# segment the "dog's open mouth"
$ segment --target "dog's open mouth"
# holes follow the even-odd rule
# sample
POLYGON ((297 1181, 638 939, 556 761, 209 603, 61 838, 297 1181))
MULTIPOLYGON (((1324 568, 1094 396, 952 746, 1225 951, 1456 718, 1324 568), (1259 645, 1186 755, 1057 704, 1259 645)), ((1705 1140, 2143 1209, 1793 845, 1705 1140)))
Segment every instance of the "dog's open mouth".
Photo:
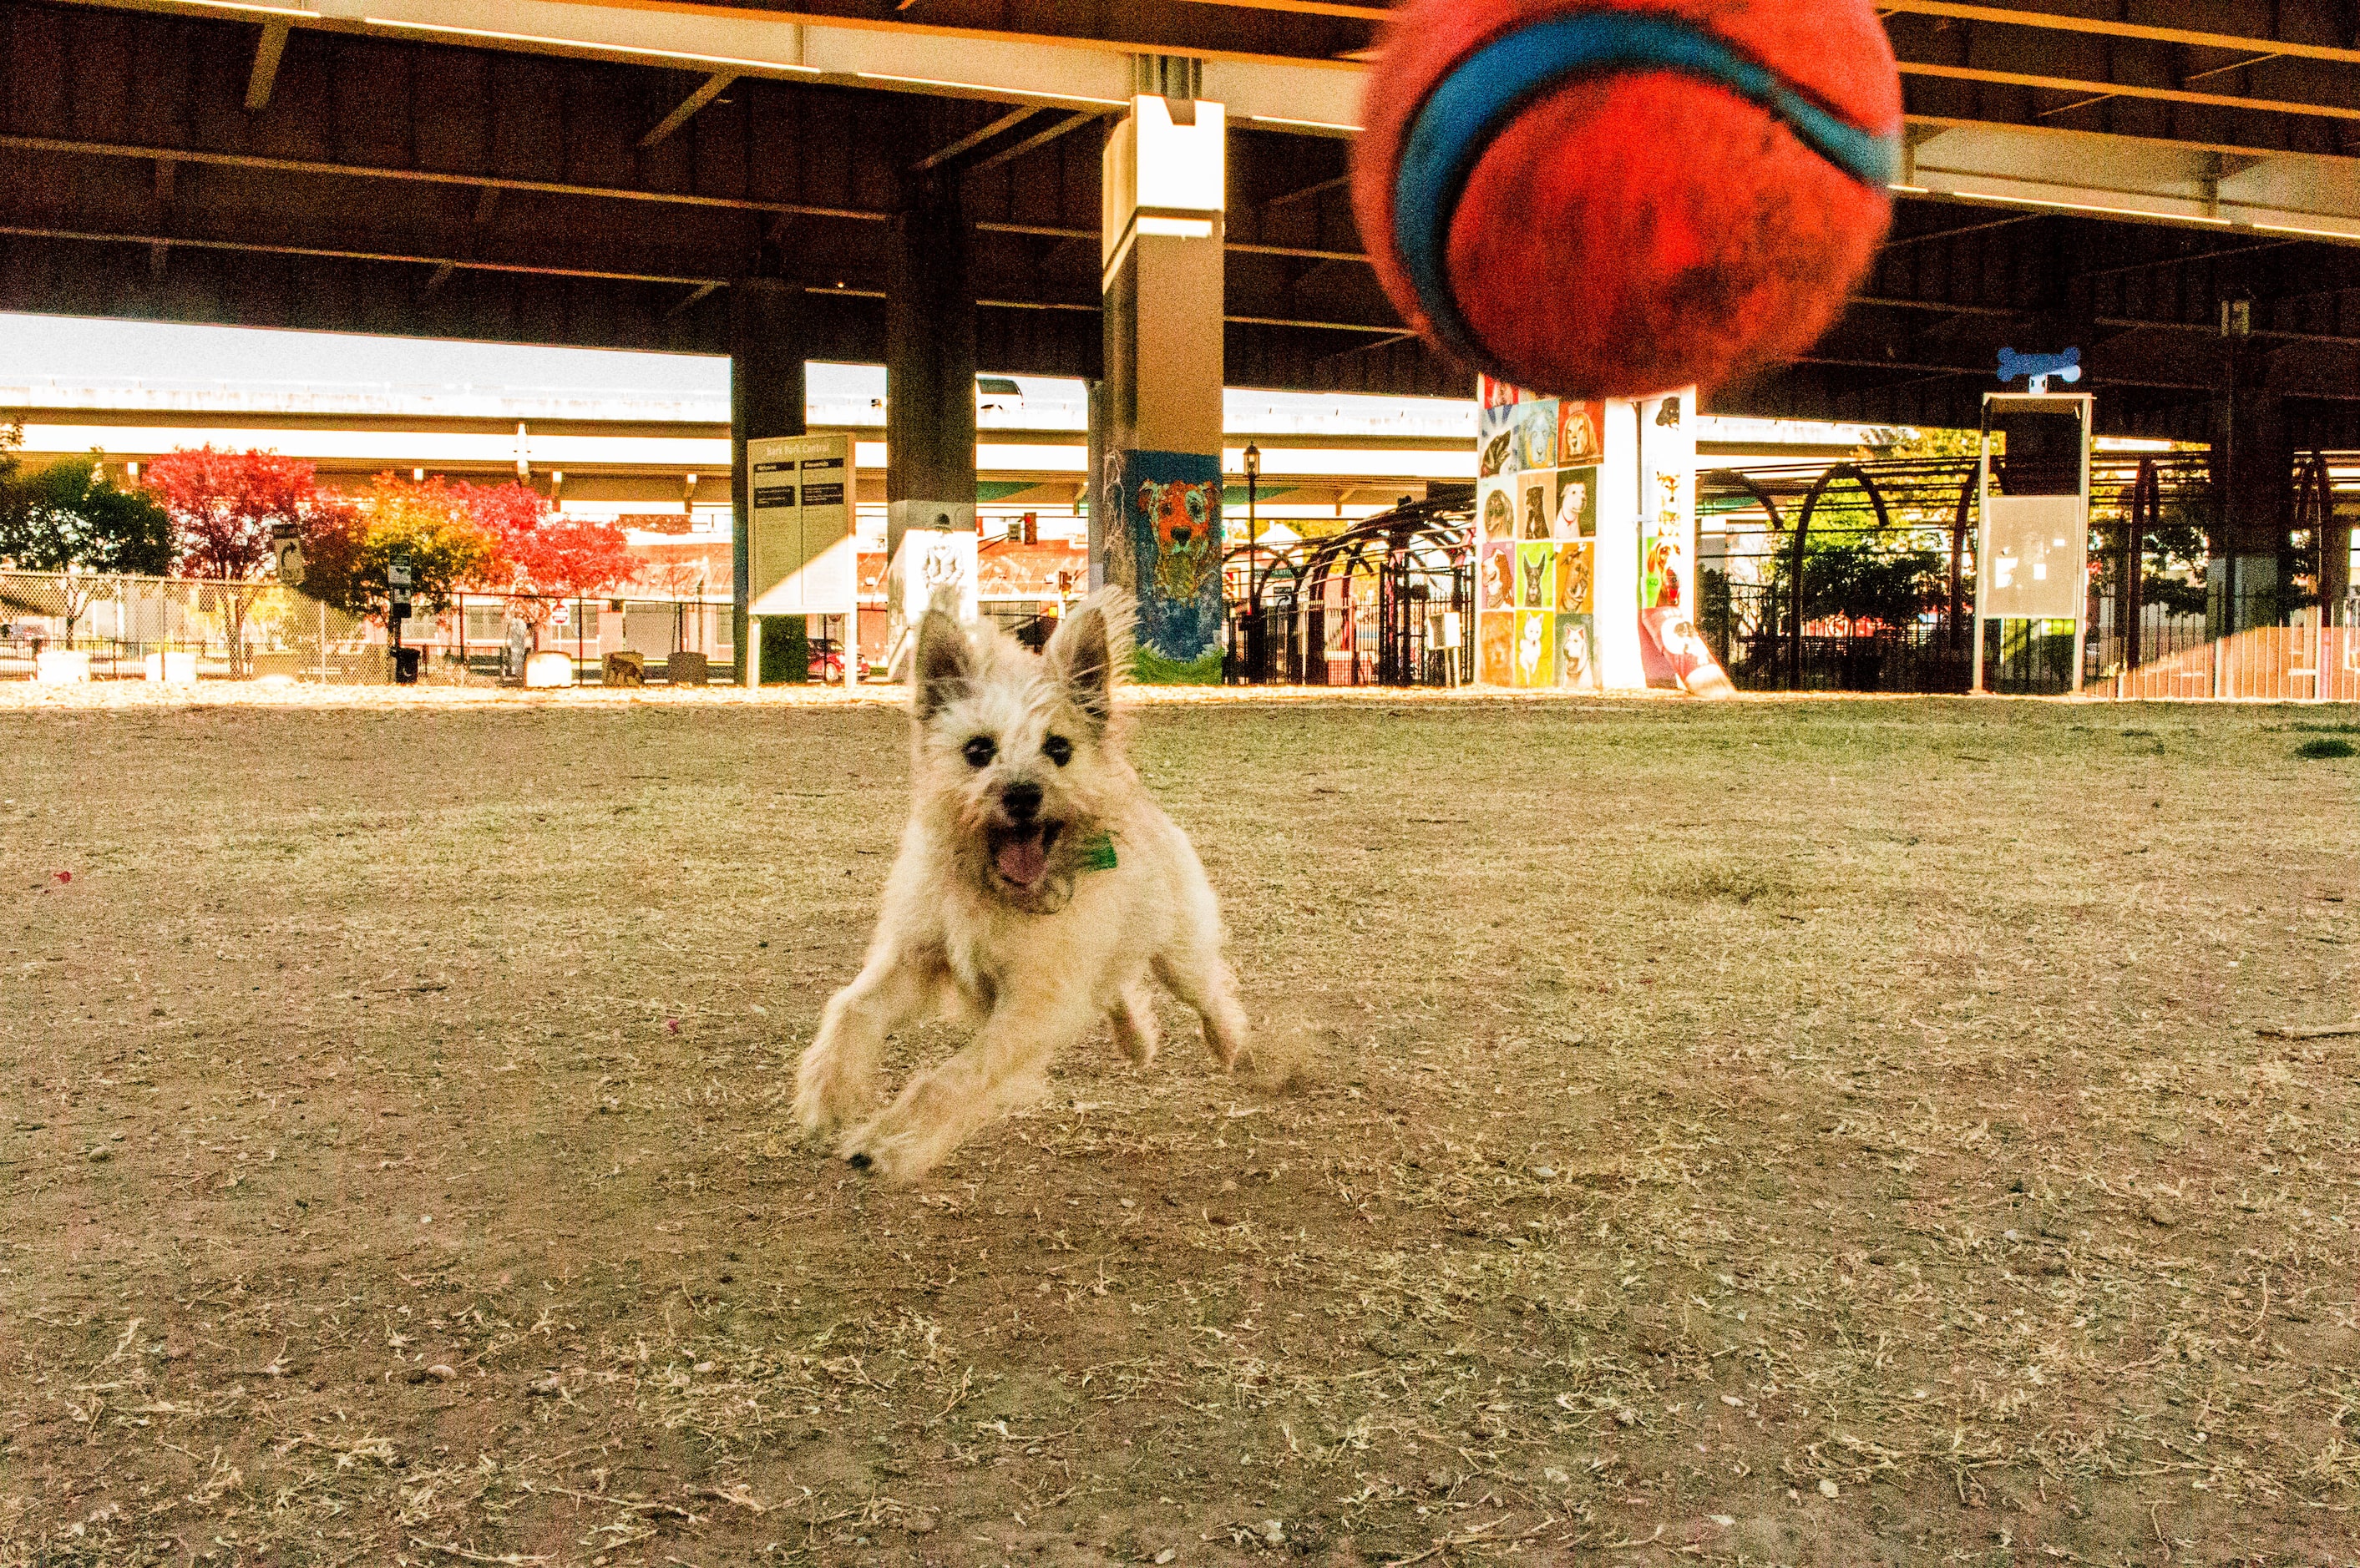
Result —
POLYGON ((1013 887, 1028 892, 1039 887, 1048 875, 1050 855, 1062 831, 1062 823, 1039 822, 994 829, 989 835, 994 865, 1000 876, 1013 887))

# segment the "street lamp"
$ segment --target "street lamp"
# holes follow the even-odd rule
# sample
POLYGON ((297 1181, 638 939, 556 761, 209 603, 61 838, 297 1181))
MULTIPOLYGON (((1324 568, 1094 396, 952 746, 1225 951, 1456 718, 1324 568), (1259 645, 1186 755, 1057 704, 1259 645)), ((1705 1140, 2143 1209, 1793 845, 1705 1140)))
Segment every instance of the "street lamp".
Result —
POLYGON ((1258 566, 1258 487, 1262 456, 1258 445, 1249 443, 1243 454, 1245 472, 1249 484, 1249 577, 1250 604, 1256 609, 1259 605, 1256 572, 1258 566))
POLYGON ((1249 600, 1246 611, 1248 679, 1260 679, 1263 638, 1261 613, 1258 549, 1258 488, 1262 456, 1258 445, 1250 443, 1242 455, 1249 485, 1249 600))

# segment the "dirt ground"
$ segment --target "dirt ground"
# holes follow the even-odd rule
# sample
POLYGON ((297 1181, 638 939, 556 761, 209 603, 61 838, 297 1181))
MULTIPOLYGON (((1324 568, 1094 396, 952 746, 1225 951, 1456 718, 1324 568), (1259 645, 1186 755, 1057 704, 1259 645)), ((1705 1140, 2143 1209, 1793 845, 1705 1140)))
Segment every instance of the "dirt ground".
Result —
POLYGON ((1438 1563, 2360 1563, 2360 1037, 2263 1038, 2360 1016, 2360 760, 2297 754, 2360 724, 2351 711, 1912 702, 1156 704, 1139 718, 1142 768, 1205 851, 1263 1043, 1250 1080, 1218 1079, 1175 1015, 1163 1062, 1135 1073, 1104 1039, 1061 1070, 1049 1104, 973 1144, 918 1191, 889 1192, 801 1146, 785 1114, 793 1059, 860 952, 902 810, 904 723, 880 705, 609 702, 213 706, 26 700, 0 720, 0 1564, 1438 1563))

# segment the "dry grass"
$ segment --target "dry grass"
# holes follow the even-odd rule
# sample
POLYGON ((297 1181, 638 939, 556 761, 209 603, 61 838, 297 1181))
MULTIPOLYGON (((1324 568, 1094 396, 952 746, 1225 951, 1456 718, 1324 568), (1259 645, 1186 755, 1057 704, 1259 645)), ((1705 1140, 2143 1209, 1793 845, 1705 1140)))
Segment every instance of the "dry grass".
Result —
POLYGON ((23 703, 0 713, 0 1563, 2348 1563, 2360 1560, 2358 1038, 2259 1039, 2360 1015, 2360 770, 2298 757, 2289 712, 1946 704, 1157 706, 1141 723, 1144 768, 1207 851, 1265 1043, 1251 1082, 1218 1081, 1183 1043, 1142 1076, 1102 1049, 1065 1068, 1051 1105, 967 1150, 926 1190, 883 1193, 801 1149, 781 1114, 789 1065, 858 954, 899 818, 901 721, 873 706, 518 702, 384 707, 23 703))

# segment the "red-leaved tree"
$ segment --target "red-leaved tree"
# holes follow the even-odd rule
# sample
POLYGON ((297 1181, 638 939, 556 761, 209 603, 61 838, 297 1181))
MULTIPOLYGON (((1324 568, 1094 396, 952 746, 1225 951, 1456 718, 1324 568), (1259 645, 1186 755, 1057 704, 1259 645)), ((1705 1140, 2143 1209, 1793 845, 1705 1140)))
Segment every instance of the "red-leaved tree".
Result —
POLYGON ((455 485, 453 491, 475 519, 501 540, 503 560, 513 577, 501 589, 508 593, 510 611, 532 628, 536 646, 558 603, 569 598, 600 596, 629 581, 641 563, 631 554, 625 532, 611 524, 563 518, 544 497, 520 484, 488 487, 455 485))
POLYGON ((318 491, 313 464, 260 451, 227 452, 208 447, 178 450, 154 460, 147 469, 144 485, 163 506, 172 520, 178 569, 187 575, 226 580, 243 585, 228 592, 232 672, 243 668, 245 619, 256 595, 275 572, 274 528, 289 524, 307 532, 338 528, 343 504, 318 491))

